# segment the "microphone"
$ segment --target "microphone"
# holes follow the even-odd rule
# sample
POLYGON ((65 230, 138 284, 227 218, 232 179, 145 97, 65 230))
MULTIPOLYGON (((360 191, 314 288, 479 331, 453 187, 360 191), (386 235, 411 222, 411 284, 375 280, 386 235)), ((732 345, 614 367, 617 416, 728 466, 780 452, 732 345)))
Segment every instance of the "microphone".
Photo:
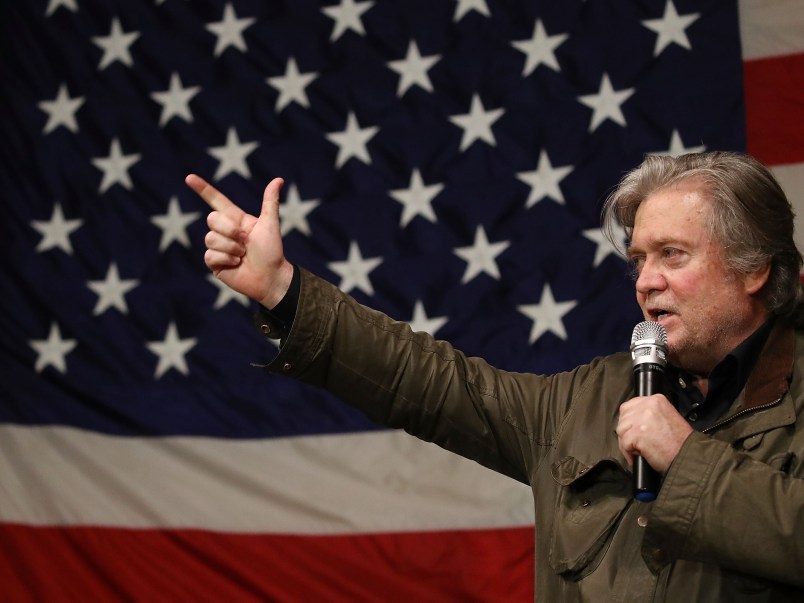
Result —
MULTIPOLYGON (((654 321, 643 321, 635 326, 632 336, 630 349, 633 365, 634 387, 637 396, 647 396, 664 392, 664 372, 667 361, 668 348, 666 331, 662 325, 654 321)), ((634 496, 639 502, 652 502, 657 497, 660 485, 660 475, 639 455, 635 455, 633 461, 633 480, 634 496)))

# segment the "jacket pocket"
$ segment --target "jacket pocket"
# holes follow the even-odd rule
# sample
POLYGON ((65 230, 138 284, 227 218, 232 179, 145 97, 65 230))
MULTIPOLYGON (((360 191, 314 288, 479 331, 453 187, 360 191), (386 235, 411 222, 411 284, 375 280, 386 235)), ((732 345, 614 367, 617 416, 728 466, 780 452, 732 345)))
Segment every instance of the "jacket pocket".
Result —
POLYGON ((632 487, 630 475, 613 459, 604 459, 590 466, 585 465, 573 457, 566 457, 552 466, 552 475, 559 488, 551 534, 549 563, 555 572, 575 579, 579 579, 592 572, 599 563, 618 523, 632 499, 632 487))

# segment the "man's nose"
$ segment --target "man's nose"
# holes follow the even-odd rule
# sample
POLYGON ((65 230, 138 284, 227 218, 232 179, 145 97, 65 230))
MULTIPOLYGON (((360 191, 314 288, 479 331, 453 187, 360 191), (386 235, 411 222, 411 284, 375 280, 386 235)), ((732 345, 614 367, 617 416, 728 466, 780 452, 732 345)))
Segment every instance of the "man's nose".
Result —
POLYGON ((646 295, 653 291, 666 289, 666 280, 659 266, 654 262, 650 260, 646 260, 642 266, 636 281, 636 288, 637 292, 646 295))

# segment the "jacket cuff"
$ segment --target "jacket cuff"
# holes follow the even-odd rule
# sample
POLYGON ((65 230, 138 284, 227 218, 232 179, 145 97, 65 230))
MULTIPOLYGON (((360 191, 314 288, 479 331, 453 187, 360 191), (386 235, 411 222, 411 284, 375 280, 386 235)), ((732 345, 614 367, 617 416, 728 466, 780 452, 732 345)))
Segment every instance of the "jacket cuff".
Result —
MULTIPOLYGON (((315 385, 322 385, 326 380, 329 355, 326 351, 336 320, 337 306, 346 296, 330 283, 300 267, 299 272, 299 283, 298 306, 292 323, 285 326, 288 330, 286 335, 281 335, 282 340, 277 355, 267 363, 253 363, 253 365, 272 373, 278 373, 315 385)), ((283 326, 269 321, 277 308, 272 311, 263 308, 258 315, 266 318, 265 325, 282 333, 283 326)))
POLYGON ((271 310, 261 305, 253 318, 253 322, 263 335, 271 339, 285 339, 288 335, 295 319, 300 293, 300 269, 294 264, 292 280, 287 292, 280 302, 271 310))

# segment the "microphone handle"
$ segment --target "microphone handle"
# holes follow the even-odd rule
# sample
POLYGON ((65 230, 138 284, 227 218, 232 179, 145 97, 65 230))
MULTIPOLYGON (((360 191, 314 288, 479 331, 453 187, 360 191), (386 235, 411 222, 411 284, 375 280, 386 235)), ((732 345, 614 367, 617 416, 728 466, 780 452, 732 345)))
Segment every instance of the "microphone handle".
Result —
MULTIPOLYGON (((634 497, 641 502, 650 502, 656 499, 659 491, 661 478, 660 474, 650 466, 648 462, 640 455, 635 455, 633 461, 633 483, 634 497)), ((663 366, 655 364, 646 363, 637 366, 634 370, 635 390, 638 396, 647 396, 663 392, 664 370, 663 366)))

